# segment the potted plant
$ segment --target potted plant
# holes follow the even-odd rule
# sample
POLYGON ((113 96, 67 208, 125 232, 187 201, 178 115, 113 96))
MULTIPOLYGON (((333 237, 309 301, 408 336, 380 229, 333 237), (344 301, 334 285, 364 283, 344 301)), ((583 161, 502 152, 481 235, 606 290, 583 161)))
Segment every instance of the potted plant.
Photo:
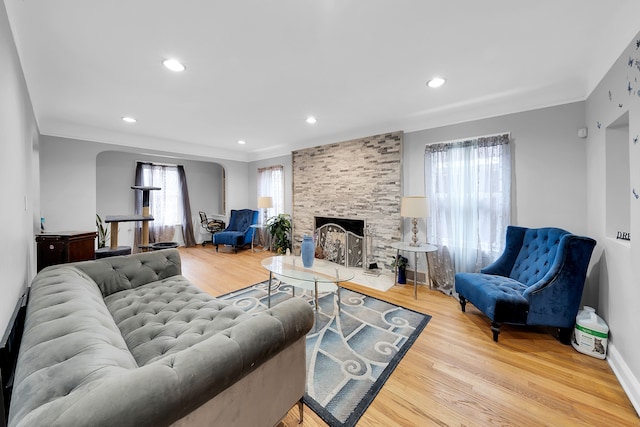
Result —
POLYGON ((401 255, 399 255, 395 258, 394 258, 391 265, 397 269, 397 284, 406 284, 406 268, 408 264, 408 258, 401 255))
POLYGON ((103 225, 103 222, 101 218, 97 213, 96 215, 96 223, 98 234, 98 248, 104 248, 106 245, 106 241, 108 238, 109 233, 108 228, 103 225))
POLYGON ((278 254, 285 254, 287 250, 291 248, 291 243, 290 234, 292 229, 291 216, 287 214, 280 214, 267 219, 267 228, 272 238, 272 249, 278 254))

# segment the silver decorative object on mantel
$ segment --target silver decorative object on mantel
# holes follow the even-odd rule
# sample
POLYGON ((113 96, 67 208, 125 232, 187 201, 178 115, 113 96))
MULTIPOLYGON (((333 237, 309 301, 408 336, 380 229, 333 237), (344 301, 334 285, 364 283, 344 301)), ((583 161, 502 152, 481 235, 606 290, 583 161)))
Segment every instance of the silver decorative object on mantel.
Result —
POLYGON ((366 262, 364 266, 363 273, 367 275, 378 276, 381 274, 381 269, 379 269, 375 260, 373 257, 373 243, 374 229, 371 225, 367 224, 364 231, 365 245, 366 258, 366 262))

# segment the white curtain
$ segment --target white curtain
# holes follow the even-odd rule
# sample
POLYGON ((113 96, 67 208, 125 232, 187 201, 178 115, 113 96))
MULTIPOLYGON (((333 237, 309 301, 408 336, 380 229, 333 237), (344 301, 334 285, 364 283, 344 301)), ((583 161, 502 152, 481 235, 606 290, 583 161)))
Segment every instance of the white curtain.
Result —
POLYGON ((267 210, 267 218, 277 215, 284 212, 284 167, 279 165, 263 168, 258 168, 258 184, 257 182, 258 197, 269 196, 273 198, 273 207, 267 210))
MULTIPOLYGON (((136 179, 136 185, 160 187, 161 190, 150 191, 150 213, 154 220, 149 223, 150 242, 161 242, 173 240, 176 226, 182 224, 183 216, 183 209, 180 183, 180 179, 177 166, 160 165, 145 163, 138 163, 140 175, 136 179)), ((136 209, 141 212, 142 201, 140 197, 137 197, 136 204, 136 209)))
POLYGON ((432 255, 432 277, 437 288, 448 294, 453 293, 454 272, 476 272, 497 258, 503 252, 506 227, 510 224, 511 204, 510 200, 511 184, 511 168, 509 136, 505 134, 496 136, 484 137, 458 142, 428 145, 425 150, 425 186, 430 208, 430 214, 427 220, 427 231, 428 241, 438 246, 438 251, 432 255))

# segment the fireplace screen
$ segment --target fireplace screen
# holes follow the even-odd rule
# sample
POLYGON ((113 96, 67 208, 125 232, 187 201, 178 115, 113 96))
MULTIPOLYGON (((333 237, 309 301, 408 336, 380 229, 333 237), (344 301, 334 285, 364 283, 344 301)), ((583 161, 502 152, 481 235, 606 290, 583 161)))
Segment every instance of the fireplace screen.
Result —
MULTIPOLYGON (((333 222, 326 222, 316 228, 316 256, 347 267, 362 267, 364 258, 364 240, 363 236, 347 229, 341 225, 333 222)), ((358 221, 362 223, 361 229, 364 228, 364 221, 358 221)), ((316 226, 319 223, 316 218, 316 226)))

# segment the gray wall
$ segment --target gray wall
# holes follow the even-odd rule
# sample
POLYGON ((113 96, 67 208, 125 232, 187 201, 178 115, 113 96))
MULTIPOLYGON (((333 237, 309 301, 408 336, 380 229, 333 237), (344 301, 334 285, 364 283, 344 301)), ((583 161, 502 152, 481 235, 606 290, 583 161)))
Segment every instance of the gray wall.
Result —
POLYGON ((0 221, 3 225, 0 249, 0 269, 2 276, 0 283, 0 330, 4 331, 18 299, 35 273, 35 252, 34 233, 38 231, 39 223, 38 129, 9 24, 4 2, 0 6, 0 146, 3 161, 0 170, 0 182, 2 182, 2 197, 3 205, 0 211, 0 221))
POLYGON ((588 223, 590 235, 599 241, 594 256, 599 288, 597 293, 598 299, 594 306, 610 327, 610 335, 608 359, 635 407, 640 413, 640 342, 638 338, 639 310, 637 306, 640 299, 640 201, 629 189, 634 189, 640 195, 640 142, 633 142, 640 134, 640 52, 636 46, 636 40, 640 40, 640 33, 631 42, 586 101, 586 119, 589 129, 587 158, 589 174, 587 179, 588 201, 588 223), (607 146, 611 141, 607 139, 606 129, 621 116, 628 112, 629 122, 624 148, 625 152, 617 162, 628 161, 629 164, 619 163, 631 172, 627 178, 629 185, 622 185, 619 191, 624 191, 622 199, 609 193, 619 190, 606 184, 608 179, 617 175, 616 161, 612 162, 612 170, 607 170, 607 146), (615 235, 607 234, 607 223, 613 220, 607 216, 607 207, 610 212, 622 209, 629 211, 630 229, 621 231, 631 231, 631 242, 617 240, 615 235))
MULTIPOLYGON (((223 167, 217 163, 153 156, 129 152, 113 151, 105 151, 97 154, 96 167, 96 206, 97 212, 103 218, 108 215, 131 214, 135 213, 134 200, 134 192, 129 188, 134 184, 136 162, 141 161, 184 166, 188 186, 192 216, 197 219, 199 211, 204 211, 209 215, 224 214, 223 167)), ((118 237, 119 245, 133 246, 133 223, 121 223, 118 237)), ((197 238, 199 226, 197 220, 194 229, 197 238)))
MULTIPOLYGON (((97 156, 104 151, 120 151, 141 154, 141 150, 136 148, 47 136, 41 136, 40 168, 41 182, 41 210, 50 230, 94 230, 97 205, 97 156)), ((166 161, 166 156, 188 160, 218 163, 224 168, 226 175, 226 217, 232 209, 240 209, 248 206, 250 198, 247 193, 248 181, 248 167, 246 162, 192 156, 161 152, 154 153, 149 150, 143 150, 151 156, 159 156, 166 161)), ((126 174, 130 172, 117 171, 126 174)))
POLYGON ((264 160, 256 161, 249 163, 248 168, 249 179, 248 180, 248 193, 251 195, 249 199, 250 204, 248 207, 252 209, 257 209, 257 170, 260 168, 282 165, 284 170, 284 213, 291 214, 292 210, 292 159, 291 155, 285 155, 264 160))
MULTIPOLYGON (((557 226, 578 234, 586 234, 588 230, 586 217, 587 199, 585 183, 587 174, 586 167, 586 141, 577 136, 577 130, 584 126, 584 102, 580 102, 463 123, 455 125, 405 133, 403 152, 403 191, 405 195, 425 195, 424 151, 427 144, 456 140, 464 138, 509 132, 511 136, 512 176, 512 224, 530 227, 557 226)), ((405 242, 409 237, 411 226, 406 219, 403 225, 405 242)), ((418 271, 426 271, 424 259, 419 258, 418 271)), ((421 221, 418 228, 426 226, 421 221)))

